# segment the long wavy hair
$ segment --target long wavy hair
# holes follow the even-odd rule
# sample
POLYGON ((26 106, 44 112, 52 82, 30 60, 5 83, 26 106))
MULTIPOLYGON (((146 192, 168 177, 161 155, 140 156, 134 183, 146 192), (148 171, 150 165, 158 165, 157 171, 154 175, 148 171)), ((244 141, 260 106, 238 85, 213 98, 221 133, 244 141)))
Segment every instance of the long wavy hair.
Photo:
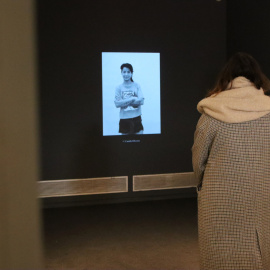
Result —
POLYGON ((226 64, 221 71, 217 79, 215 86, 207 92, 206 98, 212 95, 217 94, 223 91, 231 89, 232 85, 232 80, 237 77, 242 76, 246 78, 254 84, 257 89, 263 88, 265 94, 269 94, 270 90, 270 81, 265 75, 262 71, 257 61, 250 55, 242 52, 238 52, 230 58, 226 64))

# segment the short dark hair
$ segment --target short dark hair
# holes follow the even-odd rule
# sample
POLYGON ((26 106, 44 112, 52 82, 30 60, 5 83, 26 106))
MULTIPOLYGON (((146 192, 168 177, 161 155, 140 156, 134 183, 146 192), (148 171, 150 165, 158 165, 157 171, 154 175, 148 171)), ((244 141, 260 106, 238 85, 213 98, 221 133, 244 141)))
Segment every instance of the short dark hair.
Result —
POLYGON ((123 70, 124 67, 128 68, 131 72, 132 73, 133 73, 133 69, 132 65, 128 63, 125 63, 121 65, 120 69, 123 70))
MULTIPOLYGON (((129 69, 131 73, 133 73, 133 69, 132 65, 128 63, 123 63, 125 64, 122 64, 120 68, 121 70, 122 71, 124 67, 128 68, 129 69)), ((131 76, 131 80, 133 83, 133 79, 131 76)))
POLYGON ((221 71, 217 79, 216 86, 208 92, 207 97, 225 90, 231 88, 230 84, 234 78, 241 76, 245 77, 253 83, 257 89, 263 88, 264 92, 270 91, 270 83, 269 79, 265 76, 260 67, 257 61, 250 55, 246 53, 242 52, 238 52, 231 57, 221 71))

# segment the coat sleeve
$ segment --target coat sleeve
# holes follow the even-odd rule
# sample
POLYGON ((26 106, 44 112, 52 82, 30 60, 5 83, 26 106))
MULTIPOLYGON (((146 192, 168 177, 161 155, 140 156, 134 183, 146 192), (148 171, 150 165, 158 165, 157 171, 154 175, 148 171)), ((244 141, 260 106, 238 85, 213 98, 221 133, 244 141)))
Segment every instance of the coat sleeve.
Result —
POLYGON ((194 143, 192 149, 192 160, 193 168, 195 175, 199 182, 198 187, 199 188, 200 188, 203 180, 204 173, 210 152, 213 141, 215 137, 215 127, 213 124, 212 119, 208 116, 204 114, 203 114, 199 120, 196 129, 194 136, 194 143))

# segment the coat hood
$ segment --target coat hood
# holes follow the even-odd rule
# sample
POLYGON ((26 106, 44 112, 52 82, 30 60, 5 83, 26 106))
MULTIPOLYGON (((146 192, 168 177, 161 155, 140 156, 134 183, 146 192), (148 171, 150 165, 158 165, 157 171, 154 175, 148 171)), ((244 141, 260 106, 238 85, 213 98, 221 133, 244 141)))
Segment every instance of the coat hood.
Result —
POLYGON ((218 120, 229 123, 238 123, 257 119, 269 113, 270 113, 270 97, 265 95, 263 89, 257 89, 254 84, 244 77, 237 77, 228 85, 232 87, 230 89, 220 92, 202 100, 198 103, 197 108, 200 113, 205 113, 218 120))

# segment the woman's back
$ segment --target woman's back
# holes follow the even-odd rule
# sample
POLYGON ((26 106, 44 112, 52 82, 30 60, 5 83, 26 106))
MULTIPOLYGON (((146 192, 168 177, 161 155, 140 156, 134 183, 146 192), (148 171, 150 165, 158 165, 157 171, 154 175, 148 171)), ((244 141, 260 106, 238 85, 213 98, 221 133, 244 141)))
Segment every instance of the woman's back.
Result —
POLYGON ((203 156, 208 156, 207 162, 204 171, 202 187, 198 194, 198 208, 199 235, 201 255, 201 269, 257 269, 270 269, 270 174, 270 113, 264 116, 254 120, 237 123, 225 123, 203 113, 198 123, 196 144, 193 159, 194 164, 199 163, 203 156))

